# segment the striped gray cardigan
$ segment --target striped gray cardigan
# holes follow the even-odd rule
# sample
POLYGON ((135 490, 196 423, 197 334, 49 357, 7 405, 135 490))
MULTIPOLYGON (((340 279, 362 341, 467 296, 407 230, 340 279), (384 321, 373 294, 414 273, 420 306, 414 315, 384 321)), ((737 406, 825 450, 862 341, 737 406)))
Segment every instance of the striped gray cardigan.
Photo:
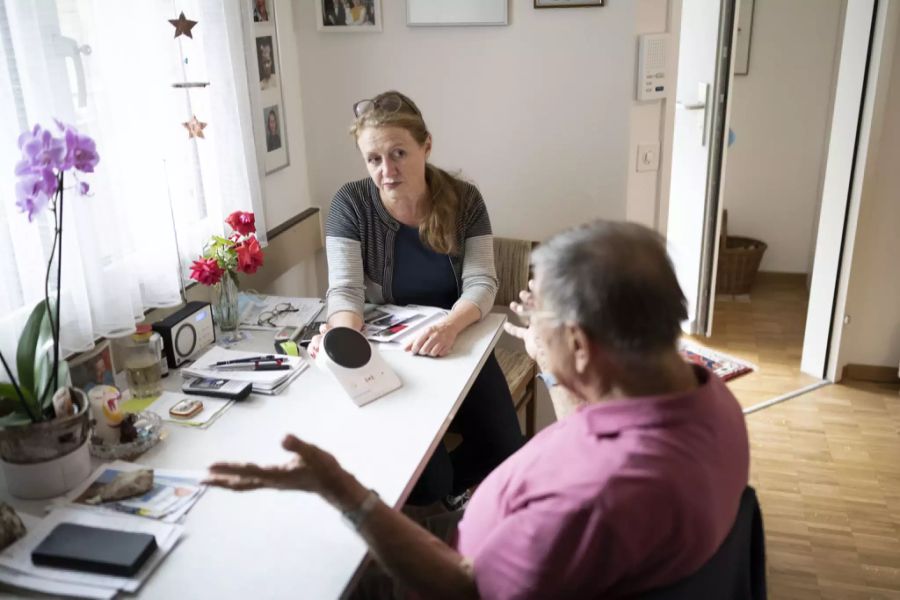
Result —
MULTIPOLYGON (((378 189, 371 177, 346 184, 340 188, 333 199, 325 227, 329 283, 327 295, 327 316, 343 310, 363 314, 364 301, 376 303, 393 303, 392 285, 395 239, 400 224, 388 212, 381 201, 378 189)), ((461 299, 469 300, 480 309, 482 317, 490 311, 499 287, 495 271, 491 225, 482 196, 475 186, 459 181, 461 208, 457 220, 458 247, 462 250, 458 255, 448 255, 456 280, 461 299)))

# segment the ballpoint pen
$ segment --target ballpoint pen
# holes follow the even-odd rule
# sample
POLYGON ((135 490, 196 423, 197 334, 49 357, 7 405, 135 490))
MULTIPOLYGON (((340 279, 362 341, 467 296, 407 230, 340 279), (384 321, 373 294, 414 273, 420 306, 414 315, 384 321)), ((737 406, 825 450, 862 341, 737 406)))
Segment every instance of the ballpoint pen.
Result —
POLYGON ((234 364, 251 363, 263 361, 277 361, 280 363, 283 359, 279 356, 268 354, 270 355, 264 355, 221 361, 212 364, 211 366, 216 367, 226 365, 234 364))
POLYGON ((226 365, 215 366, 214 369, 222 371, 262 371, 283 370, 287 370, 291 369, 291 366, 280 362, 269 361, 267 362, 251 362, 237 363, 226 365))

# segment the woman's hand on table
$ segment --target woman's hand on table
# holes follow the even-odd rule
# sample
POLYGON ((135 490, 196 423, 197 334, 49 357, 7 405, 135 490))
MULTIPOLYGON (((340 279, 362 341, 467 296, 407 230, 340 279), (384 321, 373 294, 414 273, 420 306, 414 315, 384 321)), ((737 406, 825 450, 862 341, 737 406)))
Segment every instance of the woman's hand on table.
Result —
POLYGON ((457 328, 450 322, 445 319, 426 328, 415 337, 415 339, 408 343, 404 349, 413 354, 435 357, 443 357, 450 353, 452 349, 459 332, 457 328))
POLYGON ((210 466, 204 484, 238 491, 247 491, 266 488, 317 493, 330 503, 337 506, 354 506, 360 502, 366 491, 354 478, 341 467, 333 455, 314 445, 304 442, 292 435, 286 435, 282 442, 282 447, 295 455, 283 465, 261 466, 253 463, 219 462, 210 466))
POLYGON ((320 327, 318 334, 312 337, 308 345, 307 349, 309 356, 313 359, 315 359, 318 353, 323 335, 331 328, 327 323, 323 323, 320 327))

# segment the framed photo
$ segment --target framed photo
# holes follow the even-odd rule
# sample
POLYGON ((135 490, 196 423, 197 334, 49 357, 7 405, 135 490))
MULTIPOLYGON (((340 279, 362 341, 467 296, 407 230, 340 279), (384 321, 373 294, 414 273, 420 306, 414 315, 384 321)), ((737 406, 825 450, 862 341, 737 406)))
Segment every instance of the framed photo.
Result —
POLYGON ((270 19, 270 8, 272 0, 250 0, 252 7, 253 22, 268 22, 270 19))
POLYGON ((742 0, 740 4, 740 8, 737 18, 737 30, 735 44, 734 75, 747 75, 749 71, 749 59, 751 44, 753 16, 754 10, 754 0, 742 0))
POLYGON ((274 40, 274 36, 268 35, 255 38, 256 53, 259 76, 259 84, 260 90, 272 89, 278 87, 278 74, 276 71, 274 40))
POLYGON ((74 387, 80 388, 87 394, 95 385, 116 385, 115 378, 115 371, 110 344, 107 339, 96 345, 94 349, 79 354, 67 361, 69 366, 71 382, 74 387))
POLYGON ((606 0, 534 0, 534 8, 553 8, 576 7, 581 7, 604 6, 606 0))
POLYGON ((316 5, 317 29, 323 31, 347 33, 372 32, 382 32, 381 0, 314 0, 316 5))
POLYGON ((245 32, 246 50, 245 60, 249 76, 253 132, 259 161, 266 175, 273 173, 289 165, 286 117, 283 100, 277 20, 275 0, 243 0, 246 4, 247 28, 245 32))
POLYGON ((266 152, 269 153, 276 151, 282 148, 282 132, 281 125, 280 108, 278 103, 264 108, 262 116, 264 124, 266 140, 266 152))
POLYGON ((508 25, 508 0, 406 0, 407 26, 477 26, 508 25))

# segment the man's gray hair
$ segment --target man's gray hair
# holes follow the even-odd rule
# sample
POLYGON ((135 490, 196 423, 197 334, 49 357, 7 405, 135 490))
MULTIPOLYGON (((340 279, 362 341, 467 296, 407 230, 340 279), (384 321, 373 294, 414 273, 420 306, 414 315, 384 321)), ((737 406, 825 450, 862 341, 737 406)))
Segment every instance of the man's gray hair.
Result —
POLYGON ((592 339, 612 350, 631 353, 653 352, 674 346, 681 333, 680 323, 687 318, 686 300, 679 285, 662 237, 652 230, 639 224, 599 220, 564 231, 538 247, 532 255, 532 263, 540 284, 540 293, 544 308, 555 312, 561 320, 574 322, 583 328, 592 339))

